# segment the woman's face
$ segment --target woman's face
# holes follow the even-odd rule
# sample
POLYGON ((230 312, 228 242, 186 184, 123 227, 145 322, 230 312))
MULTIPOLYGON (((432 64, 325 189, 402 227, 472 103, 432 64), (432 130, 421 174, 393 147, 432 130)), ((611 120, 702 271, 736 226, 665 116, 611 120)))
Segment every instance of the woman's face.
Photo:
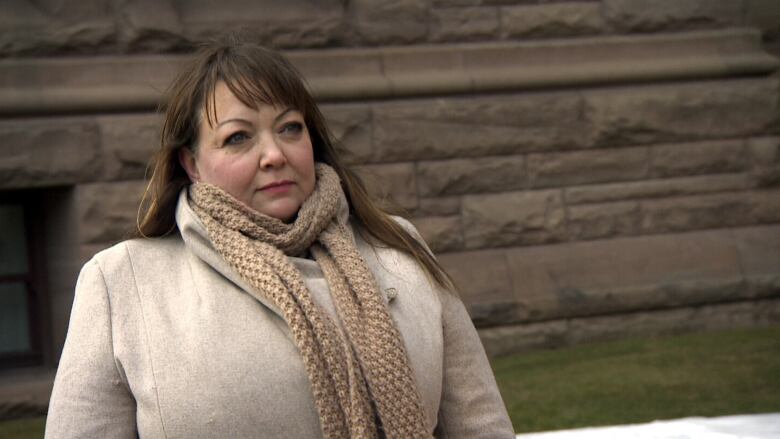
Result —
POLYGON ((259 104, 257 110, 247 107, 232 93, 224 82, 219 82, 216 87, 214 99, 216 118, 212 127, 208 122, 204 111, 201 115, 197 146, 194 153, 183 147, 178 158, 193 182, 204 182, 216 185, 258 212, 288 222, 293 219, 304 201, 312 192, 315 186, 315 174, 312 143, 302 114, 295 109, 259 104))

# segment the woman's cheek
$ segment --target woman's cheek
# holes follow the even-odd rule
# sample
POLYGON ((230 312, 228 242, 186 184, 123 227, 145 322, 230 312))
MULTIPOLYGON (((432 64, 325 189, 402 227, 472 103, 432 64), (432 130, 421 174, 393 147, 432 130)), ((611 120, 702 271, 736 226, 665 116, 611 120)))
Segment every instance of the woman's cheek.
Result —
POLYGON ((227 169, 223 169, 222 171, 230 182, 231 187, 237 192, 236 196, 251 194, 254 182, 258 169, 257 162, 248 156, 243 156, 232 163, 227 169))
POLYGON ((222 159, 216 158, 209 163, 205 173, 202 175, 204 182, 214 184, 237 198, 243 198, 242 188, 244 177, 246 166, 239 161, 223 157, 222 159))

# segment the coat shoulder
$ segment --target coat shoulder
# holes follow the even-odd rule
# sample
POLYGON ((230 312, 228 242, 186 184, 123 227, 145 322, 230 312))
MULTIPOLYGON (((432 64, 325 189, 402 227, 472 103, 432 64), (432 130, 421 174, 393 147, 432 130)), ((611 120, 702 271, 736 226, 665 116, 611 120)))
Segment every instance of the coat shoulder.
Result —
POLYGON ((173 254, 181 250, 183 243, 181 239, 178 235, 170 235, 165 237, 155 238, 138 238, 122 241, 95 254, 93 257, 100 265, 109 264, 116 261, 127 261, 127 259, 138 255, 173 254))
POLYGON ((422 242, 422 238, 417 229, 409 220, 403 217, 395 215, 391 215, 391 218, 397 223, 405 230, 413 236, 422 242))
POLYGON ((129 276, 134 277, 134 271, 139 267, 153 262, 157 264, 162 261, 169 262, 176 259, 182 255, 183 245, 181 238, 177 235, 158 238, 140 238, 123 241, 116 244, 95 254, 85 265, 83 270, 92 265, 97 265, 107 282, 118 279, 125 279, 129 276))

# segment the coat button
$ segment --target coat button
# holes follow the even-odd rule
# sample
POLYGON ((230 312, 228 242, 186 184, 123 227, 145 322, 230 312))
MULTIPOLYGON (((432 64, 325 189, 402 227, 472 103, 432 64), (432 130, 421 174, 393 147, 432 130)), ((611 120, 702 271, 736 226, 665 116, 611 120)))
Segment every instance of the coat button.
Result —
POLYGON ((395 299, 397 295, 397 291, 396 288, 388 288, 385 290, 388 301, 388 302, 393 300, 395 299))

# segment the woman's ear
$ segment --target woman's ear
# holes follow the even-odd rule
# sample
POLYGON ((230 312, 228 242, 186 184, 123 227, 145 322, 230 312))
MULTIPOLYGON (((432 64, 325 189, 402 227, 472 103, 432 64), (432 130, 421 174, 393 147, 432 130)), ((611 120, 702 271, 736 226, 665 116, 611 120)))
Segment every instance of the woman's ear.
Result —
POLYGON ((178 150, 178 158, 181 165, 184 169, 193 183, 200 181, 200 178, 194 153, 188 147, 183 147, 178 150))

